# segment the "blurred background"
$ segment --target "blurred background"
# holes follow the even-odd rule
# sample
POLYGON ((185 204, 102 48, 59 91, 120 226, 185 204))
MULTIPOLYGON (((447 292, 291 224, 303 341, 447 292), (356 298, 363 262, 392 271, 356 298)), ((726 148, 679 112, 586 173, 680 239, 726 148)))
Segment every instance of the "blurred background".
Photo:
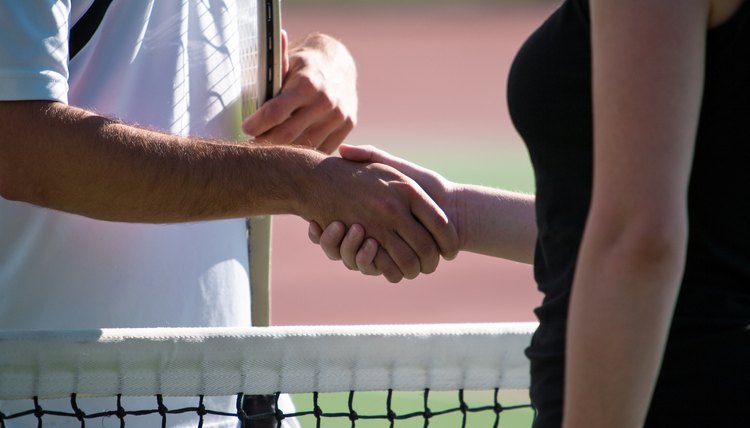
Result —
MULTIPOLYGON (((292 40, 313 31, 330 34, 345 42, 358 63, 360 106, 358 126, 346 142, 354 145, 371 144, 442 173, 447 179, 533 193, 533 175, 526 150, 511 124, 506 105, 506 79, 512 60, 522 43, 559 3, 553 0, 343 0, 283 0, 283 25, 292 40)), ((530 266, 467 253, 450 262, 442 262, 436 273, 394 285, 381 278, 365 277, 327 259, 321 250, 307 240, 307 224, 294 216, 278 216, 274 219, 272 264, 272 323, 279 325, 535 321, 533 310, 540 302, 530 266)))

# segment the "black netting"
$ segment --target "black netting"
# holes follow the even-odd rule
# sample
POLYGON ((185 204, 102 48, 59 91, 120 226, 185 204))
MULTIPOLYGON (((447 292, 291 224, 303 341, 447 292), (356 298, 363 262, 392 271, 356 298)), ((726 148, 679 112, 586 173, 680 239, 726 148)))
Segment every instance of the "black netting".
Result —
POLYGON ((379 411, 359 408, 356 397, 360 394, 373 394, 352 391, 346 394, 337 394, 338 399, 344 403, 326 405, 321 397, 329 395, 312 392, 309 403, 301 404, 296 400, 297 410, 293 413, 284 413, 278 406, 280 393, 272 396, 247 396, 243 394, 236 394, 236 411, 232 413, 212 410, 205 405, 203 396, 196 397, 195 406, 171 409, 166 406, 161 395, 154 396, 154 407, 150 409, 125 409, 121 395, 113 399, 113 409, 101 412, 86 413, 78 406, 76 394, 70 395, 70 409, 65 411, 44 409, 36 397, 30 401, 28 410, 7 414, 0 413, 0 428, 5 428, 7 423, 24 418, 35 420, 38 427, 45 426, 45 416, 66 417, 78 420, 81 427, 100 426, 97 421, 107 417, 117 419, 121 427, 125 427, 129 416, 159 415, 162 427, 169 427, 169 415, 191 413, 197 416, 197 427, 201 428, 207 415, 215 416, 237 420, 240 427, 255 428, 281 427, 285 418, 297 418, 303 423, 303 427, 325 427, 328 420, 336 420, 337 426, 344 422, 347 426, 356 427, 365 422, 370 426, 394 427, 401 426, 403 421, 409 421, 411 426, 429 427, 431 423, 451 418, 450 426, 473 427, 503 427, 504 415, 515 412, 527 413, 523 426, 529 426, 534 416, 533 408, 530 404, 508 405, 501 404, 498 389, 488 392, 484 397, 490 396, 490 402, 477 402, 466 397, 466 392, 462 390, 454 391, 451 405, 446 405, 444 398, 439 405, 432 403, 430 389, 419 392, 419 408, 404 409, 392 389, 383 393, 385 397, 379 411), (475 413, 485 416, 478 425, 472 417, 475 413), (371 421, 381 421, 380 425, 371 425, 371 421))

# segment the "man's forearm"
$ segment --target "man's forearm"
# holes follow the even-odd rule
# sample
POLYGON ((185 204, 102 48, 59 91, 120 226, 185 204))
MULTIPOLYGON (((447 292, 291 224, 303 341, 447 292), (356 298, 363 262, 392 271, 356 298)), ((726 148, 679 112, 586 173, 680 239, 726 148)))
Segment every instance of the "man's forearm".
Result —
POLYGON ((427 251, 414 252, 412 248, 432 248, 437 255, 436 240, 451 254, 457 251, 457 233, 442 211, 423 190, 398 171, 383 165, 364 164, 327 156, 313 149, 291 146, 221 142, 187 138, 142 129, 57 103, 24 102, 20 104, 0 102, 0 193, 2 197, 104 220, 153 223, 182 222, 242 217, 253 215, 289 213, 325 225, 339 218, 347 224, 358 222, 393 255, 402 272, 418 272, 424 262, 418 257, 427 251))
POLYGON ((138 128, 58 103, 40 102, 0 103, 0 128, 2 135, 0 146, 0 190, 4 197, 37 205, 105 220, 156 223, 192 221, 246 216, 258 214, 297 213, 299 200, 307 193, 303 188, 305 170, 309 171, 325 156, 311 150, 291 147, 253 145, 186 138, 138 128))

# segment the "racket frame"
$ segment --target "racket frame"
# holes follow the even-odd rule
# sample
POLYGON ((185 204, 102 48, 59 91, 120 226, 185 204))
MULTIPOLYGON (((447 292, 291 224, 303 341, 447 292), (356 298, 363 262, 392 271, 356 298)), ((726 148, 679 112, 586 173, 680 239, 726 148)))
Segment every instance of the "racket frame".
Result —
MULTIPOLYGON (((272 226, 271 216, 256 216, 248 219, 247 224, 250 273, 251 309, 252 325, 258 327, 271 325, 271 260, 272 226)), ((281 12, 280 0, 258 0, 259 53, 258 82, 266 82, 258 87, 258 107, 281 91, 282 80, 281 12), (266 34, 265 38, 259 35, 266 34)))

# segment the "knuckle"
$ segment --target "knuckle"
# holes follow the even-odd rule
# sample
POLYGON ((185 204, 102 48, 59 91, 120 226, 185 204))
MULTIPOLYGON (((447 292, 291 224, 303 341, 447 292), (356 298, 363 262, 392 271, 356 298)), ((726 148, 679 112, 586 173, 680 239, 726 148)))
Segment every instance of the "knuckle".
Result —
POLYGON ((411 255, 404 256, 401 261, 402 268, 404 277, 408 279, 414 279, 419 275, 421 268, 419 260, 415 254, 409 254, 411 255))
POLYGON ((332 252, 333 249, 337 244, 336 240, 330 235, 325 235, 325 234, 320 237, 319 241, 320 241, 319 245, 327 252, 332 252))
POLYGON ((355 262, 356 264, 362 271, 374 269, 374 267, 369 259, 359 253, 358 253, 355 258, 355 262))
POLYGON ((380 207, 383 214, 387 218, 391 218, 399 216, 401 212, 401 203, 393 198, 386 198, 381 201, 380 207))
POLYGON ((440 260, 440 253, 436 249, 430 253, 422 253, 421 262, 421 272, 425 274, 429 274, 434 272, 436 270, 440 260))
POLYGON ((347 131, 348 132, 354 129, 356 125, 356 119, 351 117, 352 116, 346 116, 345 121, 344 119, 343 129, 347 131))
POLYGON ((296 92, 301 96, 305 98, 309 98, 313 97, 320 92, 320 86, 308 75, 304 74, 300 75, 296 83, 295 88, 296 92))
POLYGON ((410 179, 407 186, 405 186, 405 187, 407 194, 410 198, 419 199, 423 199, 423 193, 421 189, 422 188, 417 187, 417 184, 410 179))
POLYGON ((380 271, 387 281, 394 283, 401 281, 403 275, 395 263, 386 253, 379 251, 375 261, 375 268, 380 271))
POLYGON ((347 117, 345 113, 339 108, 336 106, 331 105, 330 109, 332 110, 330 114, 330 116, 333 122, 337 124, 343 124, 344 127, 346 127, 347 117))
POLYGON ((397 182, 394 182, 394 188, 398 189, 399 195, 409 201, 413 201, 421 199, 419 190, 415 186, 409 178, 405 176, 399 176, 397 182))
POLYGON ((342 254, 346 254, 348 259, 355 260, 358 249, 359 251, 359 246, 357 241, 352 241, 348 238, 345 238, 341 243, 341 250, 342 254), (353 253, 356 256, 352 256, 353 253))
MULTIPOLYGON (((330 94, 324 91, 320 91, 317 95, 316 102, 318 106, 322 109, 326 111, 330 111, 334 114, 336 114, 338 109, 336 108, 337 104, 330 94)), ((337 112, 343 116, 343 114, 339 111, 337 112)), ((342 117, 339 121, 344 119, 342 117)))
POLYGON ((439 251, 435 243, 430 239, 426 240, 422 240, 416 243, 414 250, 424 259, 437 259, 439 256, 439 251))

